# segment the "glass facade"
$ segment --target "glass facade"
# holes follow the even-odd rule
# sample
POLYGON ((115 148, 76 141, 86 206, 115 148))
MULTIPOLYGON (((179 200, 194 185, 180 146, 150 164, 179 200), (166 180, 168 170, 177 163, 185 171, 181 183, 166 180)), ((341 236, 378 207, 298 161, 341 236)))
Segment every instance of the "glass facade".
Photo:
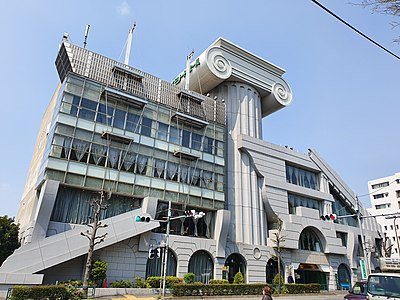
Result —
POLYGON ((295 208, 298 207, 305 207, 318 210, 321 216, 322 212, 322 201, 310 198, 297 195, 290 193, 288 193, 288 200, 289 214, 296 214, 295 208))
POLYGON ((316 190, 319 190, 319 185, 318 174, 313 172, 296 167, 288 165, 286 165, 286 181, 289 183, 316 190))
MULTIPOLYGON (((332 213, 337 214, 335 215, 340 216, 351 215, 355 213, 346 203, 344 198, 338 194, 336 190, 334 189, 332 185, 330 185, 329 188, 330 192, 335 200, 332 205, 332 213)), ((358 222, 356 217, 355 216, 353 217, 339 218, 334 221, 340 224, 352 226, 354 227, 358 227, 358 222)))
POLYGON ((50 159, 44 162, 46 169, 45 178, 59 181, 63 183, 98 189, 110 189, 114 192, 139 197, 153 196, 163 200, 179 202, 212 209, 224 208, 224 127, 213 123, 199 129, 173 119, 174 109, 152 102, 142 108, 125 101, 110 99, 103 92, 103 86, 86 79, 70 74, 66 79, 63 91, 60 95, 59 112, 54 121, 49 137, 50 143, 46 155, 50 159), (177 151, 191 154, 188 156, 176 155, 177 151))
POLYGON ((311 251, 322 252, 324 252, 323 246, 318 236, 314 230, 310 228, 305 228, 302 232, 299 239, 299 249, 311 251))

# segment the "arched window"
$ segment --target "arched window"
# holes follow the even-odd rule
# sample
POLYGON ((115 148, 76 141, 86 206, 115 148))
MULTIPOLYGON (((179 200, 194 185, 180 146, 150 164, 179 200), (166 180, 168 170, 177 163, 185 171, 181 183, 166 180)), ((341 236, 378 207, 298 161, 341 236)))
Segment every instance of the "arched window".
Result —
POLYGON ((348 268, 345 264, 340 264, 338 268, 338 283, 341 289, 349 289, 351 286, 351 281, 350 272, 348 268))
MULTIPOLYGON (((278 274, 278 263, 277 259, 271 258, 270 258, 267 263, 266 266, 266 283, 268 283, 272 284, 273 282, 273 280, 276 274, 278 274)), ((284 278, 284 269, 282 261, 281 262, 281 269, 280 267, 281 274, 284 278)))
POLYGON ((199 250, 192 255, 189 261, 189 263, 188 272, 196 274, 195 275, 195 282, 199 282, 208 283, 210 279, 213 279, 213 275, 214 267, 213 261, 211 257, 206 251, 200 250, 199 250))
POLYGON ((299 239, 299 249, 320 252, 324 252, 323 245, 317 234, 313 229, 309 228, 305 228, 302 232, 299 239))
MULTIPOLYGON (((161 271, 161 265, 163 261, 164 251, 161 251, 161 257, 157 258, 149 259, 147 260, 146 269, 146 279, 147 277, 156 276, 162 276, 161 271)), ((177 260, 174 254, 171 250, 168 251, 167 272, 167 276, 176 276, 177 266, 177 260)))
POLYGON ((234 276, 239 272, 241 272, 243 276, 244 280, 246 277, 246 265, 245 260, 242 255, 235 253, 231 254, 225 261, 225 266, 227 266, 228 270, 228 282, 233 283, 234 276))

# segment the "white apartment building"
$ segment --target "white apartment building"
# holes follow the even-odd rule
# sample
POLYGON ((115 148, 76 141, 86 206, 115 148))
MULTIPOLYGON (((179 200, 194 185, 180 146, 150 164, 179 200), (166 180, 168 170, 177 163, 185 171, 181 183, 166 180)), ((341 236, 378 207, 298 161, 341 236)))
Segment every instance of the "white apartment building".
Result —
POLYGON ((383 233, 386 238, 386 247, 391 247, 391 258, 400 258, 400 244, 398 236, 400 234, 399 225, 400 221, 396 216, 397 213, 400 218, 400 173, 396 173, 393 175, 368 181, 368 187, 370 196, 371 206, 368 210, 371 215, 376 215, 377 222, 381 225, 383 233), (389 214, 395 214, 392 216, 389 214))

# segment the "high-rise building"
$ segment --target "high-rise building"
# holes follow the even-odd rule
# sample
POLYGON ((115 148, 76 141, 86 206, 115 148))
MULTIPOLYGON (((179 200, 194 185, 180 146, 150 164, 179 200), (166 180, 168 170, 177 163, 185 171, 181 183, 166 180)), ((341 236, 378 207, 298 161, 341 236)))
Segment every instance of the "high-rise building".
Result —
POLYGON ((381 227, 384 235, 385 247, 388 251, 386 251, 388 256, 392 258, 400 258, 399 233, 400 235, 399 220, 396 219, 400 217, 400 173, 396 173, 393 175, 368 181, 368 186, 371 204, 371 208, 368 209, 369 213, 375 216, 378 223, 381 227))
MULTIPOLYGON (((262 140, 262 119, 290 104, 292 100, 291 89, 282 77, 284 70, 220 37, 191 63, 188 74, 180 73, 172 84, 144 72, 72 44, 65 38, 61 44, 56 62, 60 83, 44 115, 17 218, 21 228, 22 245, 0 267, 0 286, 18 283, 45 283, 82 278, 89 241, 81 233, 86 231, 92 215, 91 202, 102 194, 108 207, 101 215, 102 222, 109 227, 99 229, 99 235, 107 233, 104 242, 97 245, 94 256, 108 263, 107 282, 160 274, 162 258, 149 258, 148 251, 165 241, 167 228, 165 220, 171 210, 171 215, 167 274, 180 277, 189 272, 194 273, 197 281, 226 278, 231 281, 239 270, 247 283, 271 282, 278 269, 275 246, 278 218, 283 221, 282 270, 286 281, 290 274, 297 283, 320 282, 323 289, 348 288, 353 281, 361 277, 360 259, 364 254, 357 217, 352 216, 358 208, 355 195, 334 170, 313 149, 306 154, 262 140), (186 217, 177 218, 192 210, 205 213, 202 218, 186 217), (137 222, 135 217, 151 217, 151 222, 137 222), (326 220, 320 216, 335 215, 339 218, 326 220)), ((366 243, 373 246, 382 242, 377 224, 373 219, 365 219, 363 226, 366 243)), ((366 261, 369 269, 378 267, 373 248, 368 248, 366 261)))

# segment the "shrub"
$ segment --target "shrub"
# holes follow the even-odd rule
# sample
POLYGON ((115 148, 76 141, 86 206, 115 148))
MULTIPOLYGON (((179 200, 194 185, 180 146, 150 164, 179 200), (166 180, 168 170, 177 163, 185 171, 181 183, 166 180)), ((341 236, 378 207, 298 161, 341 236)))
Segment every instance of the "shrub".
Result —
POLYGON ((110 286, 110 287, 115 288, 132 288, 134 286, 132 282, 129 280, 119 280, 121 281, 116 281, 111 283, 110 286))
MULTIPOLYGON (((164 280, 162 276, 151 276, 153 277, 148 277, 145 282, 149 287, 154 288, 159 288, 160 286, 160 281, 164 280)), ((174 286, 174 285, 182 283, 182 279, 178 278, 175 276, 167 276, 166 279, 166 286, 174 286)))
POLYGON ((242 295, 261 295, 263 288, 266 284, 196 284, 187 284, 177 285, 173 286, 172 290, 173 296, 179 297, 202 296, 219 296, 242 295))
POLYGON ((273 282, 275 285, 279 285, 279 282, 282 286, 284 283, 284 281, 283 276, 278 273, 277 273, 274 278, 273 281, 273 282))
POLYGON ((210 281, 209 279, 209 284, 229 284, 229 281, 226 279, 219 279, 221 280, 215 279, 211 279, 210 281))
POLYGON ((188 273, 184 275, 183 280, 186 284, 190 284, 194 283, 195 274, 193 273, 188 273))
POLYGON ((285 287, 288 291, 289 294, 312 293, 319 293, 320 291, 320 284, 316 283, 312 284, 297 284, 293 283, 295 284, 286 284, 285 287))
POLYGON ((40 300, 45 299, 54 300, 58 299, 65 300, 75 299, 74 297, 68 290, 64 285, 50 285, 48 286, 44 285, 34 286, 30 287, 26 286, 14 286, 12 291, 11 300, 22 300, 29 299, 40 300))
POLYGON ((234 284, 242 284, 244 283, 244 279, 242 274, 240 271, 236 273, 234 277, 234 284))
POLYGON ((150 287, 146 282, 145 280, 140 277, 135 277, 135 287, 140 288, 146 288, 150 287))
POLYGON ((107 267, 107 263, 101 260, 96 260, 92 265, 92 271, 91 269, 90 279, 91 279, 97 282, 100 281, 104 280, 106 277, 107 267))

